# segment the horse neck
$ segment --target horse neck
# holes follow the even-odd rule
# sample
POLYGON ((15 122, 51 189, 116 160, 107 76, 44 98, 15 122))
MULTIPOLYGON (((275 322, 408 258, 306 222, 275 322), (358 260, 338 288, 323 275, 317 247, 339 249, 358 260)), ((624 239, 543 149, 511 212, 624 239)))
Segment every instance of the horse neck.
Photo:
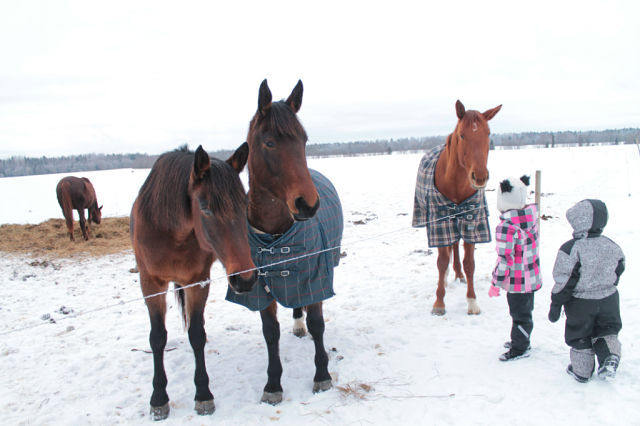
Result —
POLYGON ((269 191, 264 188, 258 186, 254 186, 255 183, 250 185, 250 189, 248 195, 248 220, 251 226, 260 231, 270 234, 284 234, 293 224, 293 219, 289 210, 286 204, 277 198, 269 191))
POLYGON ((447 198, 456 204, 460 203, 475 193, 476 191, 470 184, 466 169, 461 166, 458 160, 457 153, 452 147, 451 138, 454 137, 451 133, 447 139, 447 143, 436 164, 435 177, 436 188, 447 198))

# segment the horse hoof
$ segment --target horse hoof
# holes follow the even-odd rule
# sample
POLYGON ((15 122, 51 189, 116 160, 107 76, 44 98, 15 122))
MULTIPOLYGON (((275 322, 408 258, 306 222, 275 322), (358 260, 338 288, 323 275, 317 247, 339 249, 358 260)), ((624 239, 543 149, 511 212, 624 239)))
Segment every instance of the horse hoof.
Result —
POLYGON ((293 334, 298 337, 304 337, 306 334, 305 324, 303 319, 302 317, 300 318, 296 318, 294 319, 293 330, 293 334))
POLYGON ((170 410, 169 404, 167 401, 167 403, 161 406, 156 407, 152 406, 150 406, 150 414, 153 420, 156 421, 163 420, 167 418, 169 414, 170 410))
POLYGON ((214 401, 212 398, 211 400, 205 401, 196 401, 195 404, 195 411, 196 411, 198 415, 209 415, 213 414, 215 410, 215 406, 214 401))
POLYGON ((446 309, 442 307, 433 307, 431 313, 432 315, 441 316, 445 315, 446 311, 446 309))
POLYGON ((471 315, 477 315, 481 313, 481 311, 476 301, 476 299, 467 299, 468 305, 468 314, 471 315))
POLYGON ((293 334, 296 336, 301 338, 302 337, 306 336, 306 332, 305 328, 293 328, 293 334))
POLYGON ((331 379, 330 379, 318 382, 314 382, 313 389, 313 393, 323 392, 328 390, 332 387, 332 383, 331 379))
POLYGON ((282 392, 268 392, 264 391, 261 399, 261 403, 267 403, 272 405, 276 405, 283 401, 283 396, 282 392))

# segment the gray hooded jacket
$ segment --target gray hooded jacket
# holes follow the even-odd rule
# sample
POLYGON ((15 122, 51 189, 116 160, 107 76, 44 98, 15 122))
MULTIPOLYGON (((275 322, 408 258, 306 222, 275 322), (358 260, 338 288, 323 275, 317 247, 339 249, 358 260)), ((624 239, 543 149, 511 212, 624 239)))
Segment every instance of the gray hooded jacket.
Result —
POLYGON ((587 199, 579 202, 568 210, 566 214, 567 219, 574 230, 573 239, 563 244, 558 252, 553 270, 553 276, 555 284, 552 290, 552 304, 565 305, 572 297, 584 299, 602 299, 615 293, 619 278, 624 270, 624 255, 620 247, 610 239, 602 235, 602 231, 608 221, 608 214, 606 206, 602 201, 598 200, 587 199))

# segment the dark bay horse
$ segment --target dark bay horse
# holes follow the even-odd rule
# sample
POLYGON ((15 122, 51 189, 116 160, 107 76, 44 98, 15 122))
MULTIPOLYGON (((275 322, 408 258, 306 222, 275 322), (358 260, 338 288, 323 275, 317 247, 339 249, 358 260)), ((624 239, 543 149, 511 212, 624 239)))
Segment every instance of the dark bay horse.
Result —
POLYGON ((446 312, 444 300, 447 274, 452 255, 455 278, 465 281, 461 268, 458 248, 459 240, 463 238, 464 256, 462 264, 466 277, 468 310, 468 314, 480 314, 476 300, 473 277, 475 269, 474 252, 476 243, 489 242, 491 238, 487 217, 488 213, 484 192, 489 176, 487 165, 490 142, 488 122, 498 113, 502 105, 481 113, 474 110, 466 111, 464 105, 458 100, 456 104, 457 124, 454 131, 447 137, 445 147, 436 147, 423 157, 418 174, 414 212, 414 226, 427 226, 429 246, 438 248, 437 264, 439 275, 435 301, 432 310, 432 314, 442 315, 446 312))
POLYGON ((321 301, 333 296, 333 269, 339 262, 339 250, 332 250, 289 263, 269 267, 270 262, 280 261, 340 245, 343 227, 342 209, 335 189, 328 179, 316 171, 308 169, 305 150, 307 135, 296 115, 302 104, 303 85, 300 80, 286 100, 272 102, 272 95, 265 79, 259 89, 258 108, 250 123, 247 140, 243 146, 248 146, 249 194, 248 219, 250 227, 249 237, 254 261, 260 268, 258 283, 248 296, 237 296, 228 291, 226 299, 260 312, 268 356, 267 380, 261 401, 273 404, 281 403, 283 390, 281 384, 282 366, 279 354, 280 326, 277 317, 277 302, 284 306, 294 308, 294 334, 305 335, 302 310, 306 310, 306 324, 315 344, 315 369, 313 392, 325 391, 332 386, 328 368, 328 359, 323 342, 325 326, 321 301))
POLYGON ((56 189, 57 198, 65 219, 71 241, 75 241, 73 230, 73 210, 76 209, 78 213, 80 226, 84 239, 88 241, 90 233, 90 223, 100 224, 101 220, 101 212, 102 206, 98 207, 97 197, 93 186, 88 178, 80 178, 72 176, 68 176, 61 179, 58 183, 56 189), (84 209, 88 209, 88 223, 85 219, 84 209))
MULTIPOLYGON (((195 357, 195 411, 201 415, 214 413, 215 408, 205 364, 204 348, 206 341, 204 325, 204 311, 210 285, 197 285, 181 290, 182 286, 194 283, 208 284, 211 266, 216 259, 220 259, 227 272, 229 285, 235 292, 247 292, 254 286, 257 275, 249 250, 246 224, 247 198, 238 174, 246 164, 247 147, 238 149, 226 162, 210 158, 200 145, 195 153, 183 149, 161 155, 153 166, 134 203, 131 214, 131 237, 139 271, 141 288, 144 296, 167 291, 170 281, 174 282, 185 325, 195 357)), ((154 363, 153 391, 150 403, 152 416, 156 421, 166 418, 169 413, 169 399, 166 391, 167 377, 164 369, 163 354, 167 339, 165 324, 166 304, 165 293, 145 299, 151 322, 150 341, 154 363)))

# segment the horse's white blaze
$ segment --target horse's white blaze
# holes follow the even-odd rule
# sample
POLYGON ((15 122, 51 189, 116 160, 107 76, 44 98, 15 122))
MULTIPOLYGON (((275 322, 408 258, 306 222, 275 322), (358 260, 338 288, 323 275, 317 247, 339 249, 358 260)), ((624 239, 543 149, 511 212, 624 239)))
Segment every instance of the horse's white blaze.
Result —
POLYGON ((467 298, 468 306, 468 314, 479 314, 481 311, 477 303, 476 299, 471 298, 467 298))

